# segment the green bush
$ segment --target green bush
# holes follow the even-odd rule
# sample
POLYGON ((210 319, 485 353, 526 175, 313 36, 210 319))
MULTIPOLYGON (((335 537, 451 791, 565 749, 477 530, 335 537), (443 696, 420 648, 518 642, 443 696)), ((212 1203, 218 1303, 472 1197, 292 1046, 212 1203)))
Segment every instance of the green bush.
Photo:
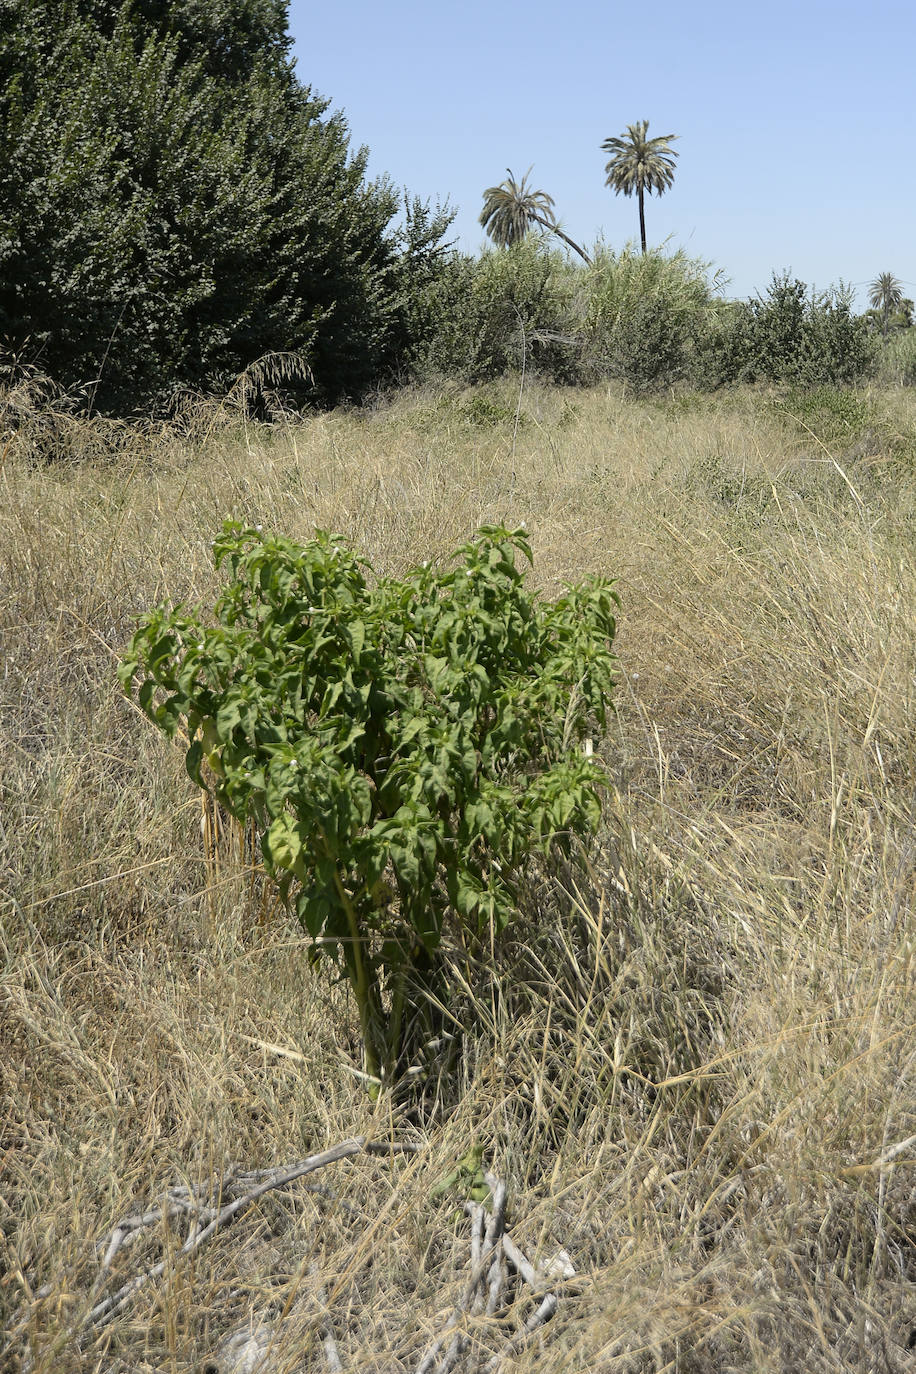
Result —
POLYGON ((45 0, 4 0, 0 41, 0 338, 70 391, 85 386, 87 403, 115 414, 158 406, 178 387, 222 391, 242 370, 268 353, 296 354, 302 359, 294 398, 328 403, 361 396, 396 366, 405 349, 413 281, 422 282, 450 216, 409 209, 403 230, 392 227, 400 199, 386 182, 366 180, 367 149, 349 152, 346 121, 294 78, 284 6, 276 0, 246 0, 238 6, 185 3, 114 4, 91 0, 62 7, 45 0))
POLYGON ((695 340, 689 375, 690 381, 701 390, 710 391, 736 383, 744 377, 750 352, 749 331, 749 305, 742 301, 718 301, 707 315, 704 328, 700 330, 695 340))
POLYGON ((780 407, 804 432, 812 434, 827 446, 838 445, 848 448, 862 438, 869 427, 872 419, 871 409, 865 399, 851 390, 828 386, 790 389, 780 407))
POLYGON ((850 292, 841 285, 821 293, 809 293, 804 283, 776 274, 765 297, 749 302, 737 324, 743 336, 745 357, 742 372, 743 379, 793 383, 808 387, 846 385, 862 379, 874 366, 876 343, 865 319, 852 315, 850 292))
POLYGON ((431 285, 425 303, 431 327, 417 351, 416 374, 421 381, 445 377, 472 383, 493 379, 522 366, 556 382, 569 383, 579 379, 580 313, 577 297, 580 272, 559 253, 548 250, 539 236, 532 234, 511 247, 485 251, 477 258, 456 255, 431 285))
POLYGON ((366 562, 326 533, 304 547, 227 521, 214 545, 216 565, 228 567, 230 580, 209 624, 201 612, 161 607, 143 618, 120 668, 121 680, 153 722, 169 735, 187 730, 187 772, 234 816, 258 827, 265 868, 314 941, 314 956, 336 959, 352 987, 359 1009, 368 1073, 390 1079, 436 1027, 434 1007, 448 1000, 440 948, 447 929, 470 957, 485 950, 514 914, 519 881, 532 852, 561 848, 597 826, 602 773, 580 744, 603 721, 611 687, 615 594, 604 580, 589 582, 548 603, 526 589, 515 556, 531 557, 524 531, 484 527, 445 570, 423 566, 403 580, 373 578, 366 562))
POLYGON ((707 264, 690 258, 680 249, 670 255, 656 249, 642 255, 630 247, 617 254, 605 249, 596 253, 592 267, 585 274, 585 322, 587 367, 594 376, 619 378, 635 393, 669 387, 690 374, 696 350, 709 325, 709 319, 716 307, 716 281, 710 283, 707 264))

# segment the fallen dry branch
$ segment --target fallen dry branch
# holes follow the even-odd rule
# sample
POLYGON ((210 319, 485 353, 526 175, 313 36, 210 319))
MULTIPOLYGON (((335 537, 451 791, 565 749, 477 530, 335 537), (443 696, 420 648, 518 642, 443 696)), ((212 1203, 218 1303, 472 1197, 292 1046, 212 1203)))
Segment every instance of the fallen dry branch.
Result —
MULTIPOLYGON (((108 1242, 91 1295, 95 1298, 116 1255, 125 1243, 142 1229, 182 1215, 192 1217, 189 1233, 179 1252, 179 1257, 185 1257, 197 1250, 223 1226, 269 1191, 283 1188, 295 1181, 332 1163, 361 1153, 380 1154, 415 1152, 420 1146, 404 1142, 371 1142, 362 1137, 353 1137, 291 1166, 228 1175, 219 1184, 216 1205, 202 1205, 205 1187, 177 1188, 170 1190, 165 1203, 124 1220, 115 1227, 108 1242), (231 1200, 222 1203, 227 1194, 231 1200)), ((115 1292, 94 1305, 79 1324, 103 1325, 110 1321, 144 1285, 164 1272, 167 1261, 163 1260, 131 1279, 115 1292)))
MULTIPOLYGON (((470 1270, 459 1300, 437 1338, 428 1346, 415 1374, 452 1374, 469 1349, 475 1324, 482 1333, 514 1315, 521 1288, 535 1303, 525 1319, 519 1314, 499 1351, 484 1351, 464 1367, 469 1371, 496 1371, 504 1359, 522 1349, 531 1336, 557 1313, 559 1299, 556 1289, 561 1282, 567 1290, 576 1273, 564 1251, 542 1267, 531 1262, 506 1228, 507 1185, 489 1173, 485 1177, 491 1196, 490 1207, 468 1201, 463 1207, 470 1220, 470 1270)), ((421 1146, 407 1142, 383 1143, 354 1137, 287 1167, 252 1171, 233 1169, 206 1183, 169 1187, 161 1204, 125 1217, 97 1247, 101 1255, 98 1272, 78 1316, 55 1341, 58 1350, 89 1327, 101 1331, 143 1287, 164 1273, 170 1260, 163 1259, 129 1279, 111 1293, 97 1301, 118 1254, 152 1228, 187 1219, 187 1232, 176 1257, 188 1258, 221 1229, 271 1191, 281 1189, 337 1161, 360 1154, 389 1154, 420 1151, 421 1146)), ((294 1316, 288 1309, 279 1320, 258 1317, 224 1336, 205 1369, 216 1374, 269 1374, 274 1365, 273 1352, 294 1316)), ((328 1374, 340 1374, 344 1367, 334 1336, 327 1296, 315 1264, 309 1265, 320 1310, 309 1322, 321 1341, 328 1374)), ((330 1188, 307 1185, 336 1202, 341 1201, 330 1188)))
MULTIPOLYGON (((493 1355, 485 1366, 487 1371, 494 1371, 508 1355, 517 1353, 533 1333, 554 1316, 558 1305, 557 1293, 544 1291, 549 1282, 548 1276, 531 1263, 506 1230, 506 1184, 487 1173, 485 1178, 492 1195, 492 1209, 488 1218, 482 1204, 467 1202, 464 1209, 471 1215, 471 1273, 461 1297, 440 1336, 426 1349, 415 1374, 450 1374, 470 1342, 467 1319, 475 1317, 493 1317, 508 1305, 509 1264, 540 1301, 535 1310, 502 1350, 493 1355), (451 1331, 455 1333, 440 1359, 440 1352, 451 1331)), ((564 1251, 549 1266, 549 1278, 571 1279, 576 1273, 564 1251)))

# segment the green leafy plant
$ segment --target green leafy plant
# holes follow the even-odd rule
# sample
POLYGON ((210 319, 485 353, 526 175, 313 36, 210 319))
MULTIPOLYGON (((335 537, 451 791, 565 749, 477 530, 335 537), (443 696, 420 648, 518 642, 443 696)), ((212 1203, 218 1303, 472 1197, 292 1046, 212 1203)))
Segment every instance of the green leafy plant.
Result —
POLYGON ((612 683, 616 596, 607 580, 591 580, 550 603, 526 589, 516 556, 532 558, 525 531, 486 526, 442 568, 423 566, 402 580, 374 577, 368 564, 339 539, 321 532, 306 546, 229 521, 213 544, 216 566, 228 568, 229 583, 207 624, 201 611, 161 606, 143 617, 118 672, 126 691, 136 690, 141 708, 167 735, 188 732, 187 769, 232 815, 258 829, 265 869, 314 941, 313 956, 336 959, 356 997, 370 1078, 393 1078, 410 1052, 437 1030, 436 1009, 447 996, 442 948, 446 930, 470 957, 488 948, 517 910, 518 884, 533 853, 569 849, 573 837, 595 830, 600 814, 601 770, 582 743, 604 720, 612 683))

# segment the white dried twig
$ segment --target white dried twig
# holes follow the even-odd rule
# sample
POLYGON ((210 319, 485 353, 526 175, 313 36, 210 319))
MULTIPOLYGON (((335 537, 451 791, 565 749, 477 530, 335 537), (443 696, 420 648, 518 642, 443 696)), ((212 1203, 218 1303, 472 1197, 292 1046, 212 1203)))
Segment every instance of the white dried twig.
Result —
MULTIPOLYGON (((224 1206, 199 1208, 195 1204, 203 1189, 172 1189, 165 1205, 126 1219, 113 1232, 103 1258, 101 1272, 93 1286, 93 1297, 117 1251, 132 1231, 181 1214, 192 1214, 195 1223, 179 1252, 179 1259, 192 1253, 235 1216, 269 1191, 287 1186, 301 1177, 342 1159, 361 1153, 384 1154, 419 1150, 419 1145, 397 1142, 388 1143, 367 1141, 364 1137, 354 1137, 286 1168, 276 1168, 249 1174, 240 1174, 229 1180, 235 1190, 241 1186, 244 1190, 224 1206)), ((163 1260, 129 1281, 114 1293, 92 1307, 85 1319, 97 1326, 106 1324, 149 1280, 161 1277, 168 1261, 163 1260)), ((220 1195, 227 1190, 225 1181, 220 1195)))
POLYGON ((471 1253, 471 1274, 461 1298, 449 1318, 440 1336, 429 1346, 419 1364, 416 1374, 432 1374, 434 1367, 437 1374, 448 1374, 466 1347, 469 1338, 463 1330, 455 1335, 437 1366, 436 1362, 447 1335, 469 1315, 476 1315, 483 1311, 484 1300, 479 1288, 493 1266, 493 1252, 498 1245, 504 1224, 507 1195, 506 1184, 486 1173, 485 1178, 491 1192, 494 1206, 484 1228, 485 1210, 480 1204, 466 1204, 472 1218, 471 1253))

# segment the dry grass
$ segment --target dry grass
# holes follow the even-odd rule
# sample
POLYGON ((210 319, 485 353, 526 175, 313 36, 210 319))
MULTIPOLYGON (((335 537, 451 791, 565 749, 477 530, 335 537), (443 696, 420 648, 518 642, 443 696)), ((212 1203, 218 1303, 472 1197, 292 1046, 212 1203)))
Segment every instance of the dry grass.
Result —
MULTIPOLYGON (((35 1373, 202 1369, 222 1334, 246 1319, 293 1311, 271 1354, 273 1370, 326 1369, 317 1320, 325 1300, 346 1370, 412 1370, 467 1277, 467 1227, 431 1188, 474 1141, 510 1187, 512 1232, 540 1259, 565 1246, 582 1278, 542 1335, 505 1367, 543 1371, 906 1371, 916 1358, 916 931, 916 409, 907 392, 872 396, 868 431, 826 443, 759 394, 636 405, 613 394, 527 390, 513 450, 514 392, 509 388, 468 396, 410 395, 370 413, 336 413, 267 430, 203 412, 175 432, 117 433, 116 454, 69 428, 64 464, 20 430, 0 442, 0 847, 2 1135, 0 1365, 35 1373), (595 571, 620 578, 619 710, 603 749, 614 785, 605 829, 584 877, 539 878, 496 978, 455 996, 468 1033, 454 1082, 429 1081, 414 1110, 365 1097, 353 1007, 310 972, 301 935, 278 920, 259 924, 260 893, 228 843, 208 869, 200 837, 200 806, 177 755, 120 695, 113 670, 136 613, 158 599, 211 601, 216 588, 208 542, 227 513, 306 539, 315 525, 346 533, 385 572, 445 553, 484 520, 527 521, 544 590, 595 571), (73 1335, 99 1267, 95 1241, 173 1182, 290 1161, 355 1134, 419 1141, 418 1155, 346 1160, 320 1179, 333 1192, 274 1194, 182 1265, 167 1227, 120 1256, 116 1279, 166 1256, 167 1268, 104 1330, 73 1335)), ((478 1324, 466 1368, 481 1368, 507 1334, 494 1322, 478 1324)))

